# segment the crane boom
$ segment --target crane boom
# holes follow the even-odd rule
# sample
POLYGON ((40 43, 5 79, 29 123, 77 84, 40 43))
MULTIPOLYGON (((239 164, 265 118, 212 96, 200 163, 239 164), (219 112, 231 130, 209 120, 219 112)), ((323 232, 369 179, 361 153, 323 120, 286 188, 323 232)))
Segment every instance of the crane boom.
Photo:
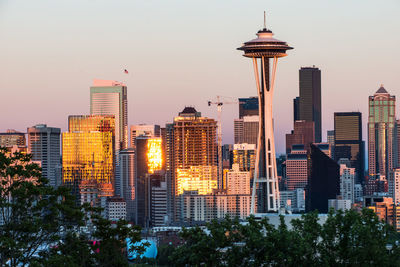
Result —
POLYGON ((221 96, 217 96, 217 101, 213 102, 214 101, 208 101, 208 106, 215 105, 217 106, 218 117, 217 126, 217 134, 218 154, 218 187, 219 189, 223 189, 223 176, 222 155, 222 121, 221 117, 222 113, 222 106, 228 104, 237 104, 241 102, 237 101, 223 101, 221 100, 221 96))

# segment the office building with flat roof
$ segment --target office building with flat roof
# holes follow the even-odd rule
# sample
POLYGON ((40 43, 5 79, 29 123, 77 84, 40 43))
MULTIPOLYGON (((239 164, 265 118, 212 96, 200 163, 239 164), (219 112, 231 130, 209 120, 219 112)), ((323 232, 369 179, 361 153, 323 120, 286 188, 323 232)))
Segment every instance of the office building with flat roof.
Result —
POLYGON ((35 126, 27 128, 28 142, 28 149, 32 156, 32 161, 37 161, 41 163, 43 177, 48 178, 50 186, 56 187, 61 184, 61 179, 60 172, 58 171, 61 166, 60 140, 61 130, 60 128, 48 127, 44 124, 35 125, 35 126))

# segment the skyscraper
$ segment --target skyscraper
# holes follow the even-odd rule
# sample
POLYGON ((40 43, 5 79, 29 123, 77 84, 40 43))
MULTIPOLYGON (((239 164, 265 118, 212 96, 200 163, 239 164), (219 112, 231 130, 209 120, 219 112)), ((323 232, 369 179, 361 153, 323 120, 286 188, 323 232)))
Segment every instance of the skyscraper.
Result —
POLYGON ((174 120, 173 124, 166 124, 166 165, 167 185, 170 181, 169 196, 170 207, 175 214, 175 219, 177 219, 175 201, 177 196, 189 188, 196 189, 195 181, 199 181, 197 189, 202 192, 210 192, 217 187, 217 142, 216 138, 217 122, 213 119, 204 117, 192 107, 185 107, 174 120))
POLYGON ((258 97, 250 97, 248 98, 240 98, 238 99, 239 103, 239 119, 243 118, 245 116, 250 116, 259 115, 258 110, 259 110, 258 101, 258 97))
POLYGON ((60 136, 61 130, 60 128, 48 127, 44 124, 40 124, 35 126, 27 128, 28 136, 28 147, 32 156, 32 160, 41 162, 42 171, 42 175, 49 180, 49 184, 54 187, 59 186, 61 183, 60 171, 56 171, 60 168, 60 155, 61 157, 60 148, 60 136))
POLYGON ((151 216, 150 211, 150 193, 151 189, 150 176, 161 170, 162 164, 161 138, 154 138, 147 136, 138 136, 136 139, 136 168, 134 184, 135 189, 134 206, 134 222, 142 226, 149 226, 151 216))
POLYGON ((217 166, 217 158, 216 151, 217 153, 216 140, 216 121, 210 118, 202 117, 200 112, 198 112, 192 107, 185 107, 183 111, 179 113, 179 116, 174 118, 174 163, 177 168, 186 168, 192 166, 217 166))
POLYGON ((87 202, 97 204, 98 198, 103 197, 113 196, 114 192, 113 184, 114 182, 114 142, 115 122, 114 115, 75 115, 69 117, 68 121, 69 131, 62 134, 62 148, 63 184, 72 188, 72 193, 76 195, 78 203, 83 203, 87 202))
POLYGON ((115 195, 119 195, 119 196, 123 197, 126 202, 127 218, 128 220, 133 221, 134 219, 134 211, 135 187, 134 182, 135 184, 135 165, 136 167, 135 160, 136 160, 135 155, 135 150, 132 148, 126 148, 128 149, 121 150, 119 154, 120 172, 121 182, 118 186, 116 185, 115 191, 115 195))
POLYGON ((395 133, 395 96, 390 95, 382 85, 373 96, 369 96, 369 109, 368 132, 368 148, 369 154, 368 158, 369 168, 369 175, 372 177, 378 175, 382 176, 387 179, 390 172, 395 166, 395 133))
MULTIPOLYGON (((276 165, 272 110, 273 102, 273 95, 275 80, 278 58, 286 56, 286 51, 293 48, 287 45, 287 43, 273 38, 273 32, 265 27, 257 33, 257 38, 245 43, 238 49, 244 51, 244 56, 252 58, 253 62, 256 79, 259 107, 259 128, 260 136, 258 137, 256 159, 256 163, 254 185, 258 185, 258 202, 257 213, 276 212, 279 208, 279 191, 276 165), (273 59, 272 70, 270 75, 270 59, 273 59), (260 59, 260 74, 259 71, 257 59, 260 59)), ((255 195, 257 186, 253 186, 252 205, 250 212, 255 213, 255 195)))
POLYGON ((299 90, 300 94, 299 98, 299 119, 307 121, 313 121, 315 129, 315 138, 314 142, 321 143, 321 71, 314 66, 312 67, 302 67, 299 71, 299 90))
POLYGON ((93 85, 90 89, 90 115, 115 115, 115 152, 128 147, 127 106, 127 87, 123 84, 119 82, 107 80, 95 80, 93 85))
POLYGON ((359 112, 334 112, 334 132, 335 140, 334 138, 335 147, 334 152, 335 150, 334 159, 337 161, 343 158, 347 158, 350 160, 352 168, 355 168, 356 172, 356 183, 363 183, 364 179, 364 143, 362 140, 362 114, 359 112))
POLYGON ((313 144, 311 144, 310 165, 311 174, 309 175, 306 193, 306 212, 317 210, 321 213, 328 213, 328 199, 335 199, 340 193, 340 169, 338 164, 313 144))

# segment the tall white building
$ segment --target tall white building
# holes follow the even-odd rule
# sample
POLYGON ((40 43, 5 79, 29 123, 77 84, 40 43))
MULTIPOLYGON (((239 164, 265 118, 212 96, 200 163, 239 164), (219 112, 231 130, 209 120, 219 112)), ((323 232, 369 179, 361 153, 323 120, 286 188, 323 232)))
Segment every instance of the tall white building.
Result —
POLYGON ((350 200, 352 204, 353 202, 354 204, 354 196, 355 176, 355 168, 350 168, 343 164, 341 164, 340 167, 340 194, 344 200, 350 200))
POLYGON ((60 139, 61 129, 59 128, 48 127, 44 124, 40 124, 35 126, 27 128, 28 136, 28 148, 32 156, 32 160, 36 161, 41 163, 43 177, 47 178, 51 186, 55 187, 61 184, 61 178, 59 170, 61 161, 60 155, 60 139))
POLYGON ((117 81, 105 80, 94 80, 94 85, 90 89, 90 115, 115 115, 115 152, 128 147, 127 105, 127 86, 117 81))
POLYGON ((397 168, 392 170, 394 171, 390 172, 388 184, 389 188, 389 194, 393 199, 394 204, 399 204, 400 200, 400 168, 397 168))

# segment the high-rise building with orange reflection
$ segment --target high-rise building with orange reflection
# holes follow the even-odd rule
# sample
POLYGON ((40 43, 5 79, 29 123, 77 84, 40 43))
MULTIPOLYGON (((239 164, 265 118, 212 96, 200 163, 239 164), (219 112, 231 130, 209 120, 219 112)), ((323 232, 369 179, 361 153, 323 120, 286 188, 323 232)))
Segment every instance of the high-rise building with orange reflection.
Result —
POLYGON ((212 192, 212 189, 217 189, 217 141, 216 137, 217 123, 214 119, 204 117, 192 107, 185 107, 174 120, 173 124, 168 124, 166 131, 166 163, 167 179, 169 199, 169 212, 174 213, 174 218, 178 219, 177 209, 176 205, 177 197, 187 190, 193 191, 197 190, 199 194, 208 194, 212 192))
POLYGON ((63 155, 62 159, 63 171, 63 184, 72 187, 72 193, 77 195, 79 203, 91 202, 95 204, 99 197, 113 196, 114 191, 113 187, 114 179, 114 153, 115 131, 115 117, 112 115, 75 115, 69 117, 68 125, 70 130, 62 135, 62 147, 63 155))

